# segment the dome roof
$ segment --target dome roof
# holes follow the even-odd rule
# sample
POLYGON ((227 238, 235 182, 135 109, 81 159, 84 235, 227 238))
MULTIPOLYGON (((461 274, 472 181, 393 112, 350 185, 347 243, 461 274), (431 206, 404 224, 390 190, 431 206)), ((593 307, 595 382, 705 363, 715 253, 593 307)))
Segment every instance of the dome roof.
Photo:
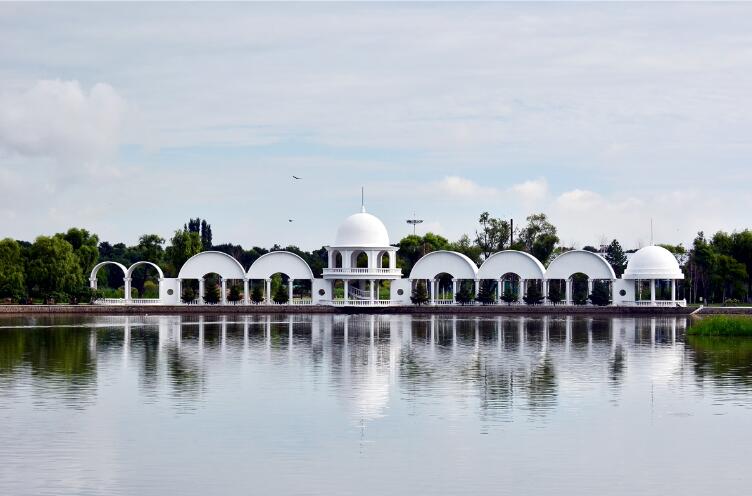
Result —
POLYGON ((373 247, 389 247, 389 238, 387 230, 381 220, 363 210, 362 212, 352 215, 345 219, 338 229, 334 246, 373 247))
POLYGON ((659 246, 648 246, 639 250, 630 257, 625 271, 623 277, 625 279, 683 279, 684 277, 677 260, 671 252, 664 248, 659 246))

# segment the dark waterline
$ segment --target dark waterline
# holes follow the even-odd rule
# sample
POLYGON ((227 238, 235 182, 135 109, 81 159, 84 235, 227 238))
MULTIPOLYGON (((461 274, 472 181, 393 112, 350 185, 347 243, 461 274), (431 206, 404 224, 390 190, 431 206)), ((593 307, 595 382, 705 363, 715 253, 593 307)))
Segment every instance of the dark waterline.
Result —
POLYGON ((685 337, 687 318, 534 317, 265 315, 205 316, 62 316, 0 317, 0 494, 391 494, 746 494, 752 478, 747 471, 752 420, 752 340, 685 337))

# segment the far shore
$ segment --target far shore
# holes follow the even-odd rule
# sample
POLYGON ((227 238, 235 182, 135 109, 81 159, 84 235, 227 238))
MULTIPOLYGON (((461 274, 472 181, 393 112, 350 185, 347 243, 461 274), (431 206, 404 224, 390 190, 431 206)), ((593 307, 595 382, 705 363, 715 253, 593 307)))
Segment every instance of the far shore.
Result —
POLYGON ((700 314, 752 314, 752 307, 689 307, 683 308, 649 307, 537 306, 506 306, 502 305, 437 307, 433 306, 415 306, 411 305, 382 307, 338 307, 318 305, 297 306, 293 305, 162 305, 101 305, 81 304, 77 305, 60 304, 56 305, 0 305, 0 315, 94 314, 101 315, 124 315, 143 314, 158 315, 181 314, 390 314, 446 314, 491 315, 593 315, 656 316, 700 314))

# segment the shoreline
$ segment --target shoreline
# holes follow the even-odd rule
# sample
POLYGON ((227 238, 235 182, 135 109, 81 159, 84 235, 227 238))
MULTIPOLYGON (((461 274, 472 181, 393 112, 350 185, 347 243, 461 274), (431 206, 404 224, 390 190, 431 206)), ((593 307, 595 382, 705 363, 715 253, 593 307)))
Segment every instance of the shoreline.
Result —
MULTIPOLYGON (((580 306, 504 306, 500 305, 478 306, 416 306, 410 305, 382 307, 338 307, 318 305, 236 305, 127 305, 61 305, 0 305, 0 315, 40 315, 61 314, 124 315, 140 314, 159 315, 188 314, 380 314, 460 314, 483 315, 621 315, 628 316, 643 315, 689 315, 699 309, 695 307, 602 307, 580 306)), ((752 314, 752 307, 701 307, 697 313, 702 315, 717 314, 752 314)))

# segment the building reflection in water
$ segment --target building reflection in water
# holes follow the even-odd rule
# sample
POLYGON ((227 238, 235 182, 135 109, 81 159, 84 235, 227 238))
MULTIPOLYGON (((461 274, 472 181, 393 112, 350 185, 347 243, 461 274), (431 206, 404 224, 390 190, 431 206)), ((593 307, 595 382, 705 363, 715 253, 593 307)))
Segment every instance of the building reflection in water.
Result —
POLYGON ((130 316, 52 319, 0 323, 0 393, 9 393, 19 384, 51 390, 45 383, 52 380, 70 405, 85 406, 96 394, 99 371, 115 364, 129 370, 137 370, 139 393, 145 402, 158 399, 166 388, 177 410, 189 412, 200 407, 208 391, 232 376, 241 382, 251 367, 266 367, 268 375, 294 372, 335 395, 354 425, 363 426, 388 414, 396 399, 416 405, 440 398, 451 401, 443 415, 475 413, 491 421, 510 421, 517 418, 542 419, 559 403, 563 388, 575 398, 596 384, 605 384, 616 402, 630 374, 633 353, 648 357, 659 352, 659 359, 645 361, 639 374, 650 373, 653 383, 667 383, 685 375, 698 382, 712 380, 724 384, 749 384, 752 373, 752 347, 747 342, 692 339, 685 342, 686 317, 637 318, 500 316, 496 317, 380 315, 353 316, 337 315, 236 315, 230 316, 130 316))

